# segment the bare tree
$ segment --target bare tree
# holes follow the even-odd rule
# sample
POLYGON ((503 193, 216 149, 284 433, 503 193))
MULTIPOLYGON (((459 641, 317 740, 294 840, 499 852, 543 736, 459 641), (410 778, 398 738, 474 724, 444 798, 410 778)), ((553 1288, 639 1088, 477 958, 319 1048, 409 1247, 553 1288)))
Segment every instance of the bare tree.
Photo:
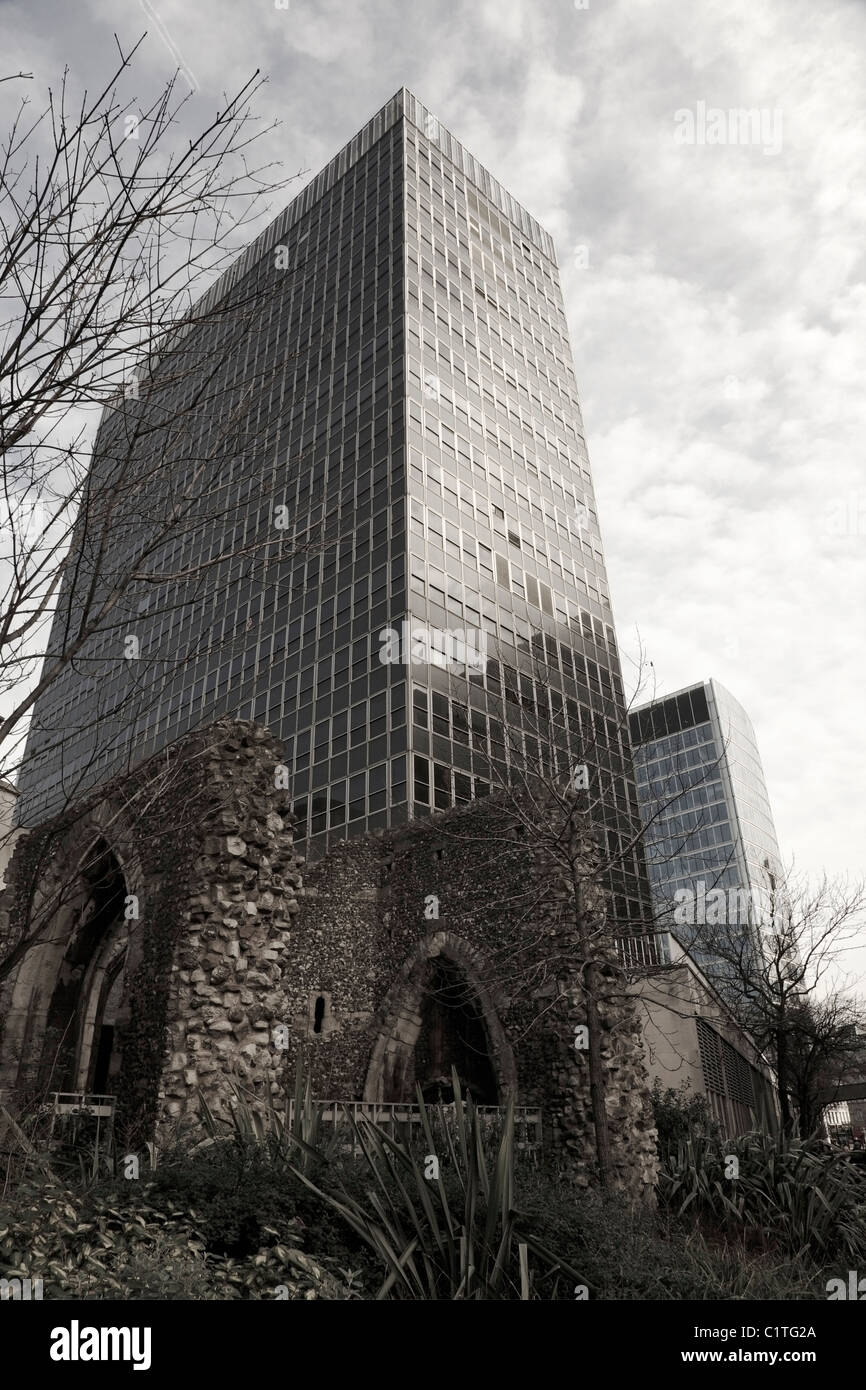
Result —
POLYGON ((802 1132, 812 1132, 816 1121, 816 1099, 822 1070, 846 1055, 845 1032, 862 1017, 860 1007, 839 983, 845 952, 863 938, 866 884, 824 877, 816 886, 791 870, 782 876, 766 863, 763 884, 745 906, 745 915, 732 914, 726 922, 695 925, 695 941, 711 948, 724 967, 726 994, 740 1022, 773 1057, 778 1081, 781 1118, 784 1129, 791 1133, 797 1122, 797 1106, 801 1108, 799 1123, 802 1132))
MULTIPOLYGON (((32 947, 45 944, 100 866, 99 844, 83 845, 76 861, 51 860, 68 832, 68 814, 84 814, 109 775, 114 806, 124 805, 123 774, 140 762, 161 711, 195 661, 246 661, 259 636, 261 611, 286 597, 291 562, 319 556, 336 537, 336 518, 300 530, 284 505, 286 485, 304 462, 281 449, 280 392, 294 346, 287 340, 265 361, 256 353, 263 323, 278 312, 288 282, 304 273, 303 259, 284 267, 274 257, 233 259, 286 180, 254 157, 268 129, 258 128, 252 105, 263 80, 254 74, 197 134, 181 142, 178 124, 191 116, 172 79, 144 109, 119 93, 131 72, 138 45, 118 63, 103 88, 73 109, 67 76, 36 118, 22 102, 0 156, 0 777, 19 772, 32 709, 40 699, 40 722, 25 757, 50 769, 60 809, 18 870, 0 945, 0 980, 9 979, 32 947), (243 583, 252 593, 238 613, 233 596, 243 583), (65 673, 75 672, 75 699, 67 702, 65 673), (90 416, 101 409, 102 418, 94 444, 90 416), (227 383, 226 361, 240 364, 227 383)), ((169 764, 148 784, 130 783, 140 812, 173 775, 169 764)))
MULTIPOLYGON (((141 40, 117 64, 101 90, 73 102, 67 73, 36 115, 22 99, 0 153, 0 776, 15 775, 32 709, 71 665, 92 675, 90 697, 72 725, 117 725, 118 745, 157 702, 168 675, 158 655, 125 665, 130 679, 107 719, 101 686, 107 666, 128 657, 123 645, 146 623, 150 632, 178 626, 215 586, 227 589, 263 561, 321 547, 321 535, 298 536, 273 521, 280 494, 261 487, 255 526, 250 524, 251 498, 240 475, 238 457, 273 454, 277 424, 260 402, 278 389, 278 371, 292 352, 287 343, 280 363, 255 364, 255 329, 285 284, 286 269, 244 263, 220 279, 268 208, 268 198, 287 184, 270 161, 255 162, 266 128, 257 123, 252 104, 264 80, 255 73, 195 135, 179 138, 192 114, 172 79, 144 105, 124 94, 141 40), (227 390, 219 370, 230 353, 248 365, 227 390), (224 545, 204 556, 196 542, 209 533, 223 535, 224 545), (101 408, 103 420, 92 450, 92 414, 101 408)), ((40 749, 59 765, 73 740, 65 718, 40 749)), ((203 639, 174 637, 175 663, 189 660, 203 639)), ((206 641, 234 642, 236 634, 207 634, 206 641)), ((74 777, 66 800, 82 789, 74 777)))
MULTIPOLYGON (((712 776, 713 768, 676 770, 644 822, 633 790, 629 711, 637 696, 625 700, 615 649, 607 652, 610 687, 590 690, 584 702, 568 677, 556 679, 555 647, 543 632, 535 632, 514 652, 504 648, 486 666, 486 691, 472 680, 452 677, 451 735, 472 751, 473 767, 489 776, 499 812, 483 827, 491 856, 513 854, 515 832, 525 853, 546 866, 543 874, 529 876, 519 903, 511 904, 499 951, 492 965, 497 984, 511 993, 516 986, 548 997, 553 1010, 575 993, 581 998, 587 1036, 586 1063, 600 1183, 611 1184, 611 1147, 607 1106, 605 1015, 628 998, 634 973, 661 965, 660 936, 669 926, 669 914, 655 906, 648 890, 644 863, 645 845, 676 798, 712 776), (526 950, 534 931, 533 950, 526 950)), ((691 825, 664 845, 664 853, 674 858, 705 824, 699 812, 691 825)), ((457 825, 443 832, 464 839, 473 832, 457 825)), ((662 852, 659 840, 653 849, 658 863, 662 852)), ((648 677, 642 669, 638 686, 648 677)))
POLYGON ((819 999, 812 999, 791 1014, 789 1032, 788 1057, 792 1099, 796 1108, 798 1126, 802 1136, 810 1135, 819 1130, 823 1108, 855 1068, 861 1080, 864 1058, 864 1025, 866 1018, 863 1002, 834 992, 819 999))

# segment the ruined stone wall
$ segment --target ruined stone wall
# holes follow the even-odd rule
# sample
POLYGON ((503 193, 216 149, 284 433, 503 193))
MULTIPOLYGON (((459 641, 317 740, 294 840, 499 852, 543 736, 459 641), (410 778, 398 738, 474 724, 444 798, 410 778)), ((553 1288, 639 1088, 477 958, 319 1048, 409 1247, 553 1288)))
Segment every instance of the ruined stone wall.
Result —
MULTIPOLYGON (((400 829, 341 843, 327 858, 302 870, 294 854, 277 740, 257 725, 224 720, 180 743, 65 821, 29 835, 10 869, 10 890, 0 902, 0 934, 29 894, 44 892, 47 878, 68 876, 82 845, 100 834, 116 857, 137 907, 128 929, 117 1092, 120 1126, 132 1140, 195 1122, 203 1099, 210 1108, 225 1115, 238 1085, 255 1106, 291 1093, 297 1062, 304 1064, 317 1099, 413 1100, 419 1044, 428 1045, 431 970, 459 983, 460 1003, 479 1038, 476 1074, 488 1067, 497 1102, 541 1107, 547 1148, 578 1183, 591 1182, 595 1167, 587 1056, 575 1043, 587 1015, 568 899, 550 863, 526 842, 512 808, 492 798, 400 829)), ((655 1183, 655 1146, 637 1014, 613 961, 601 971, 601 1042, 617 1186, 638 1197, 655 1183)), ((7 1082, 18 1083, 46 1060, 48 1005, 87 914, 72 901, 58 947, 33 952, 6 988, 13 1034, 2 1043, 7 1082)))
POLYGON ((256 1099, 283 1095, 285 1053, 274 1030, 285 1020, 285 978, 293 955, 292 938, 297 915, 300 878, 289 826, 281 813, 284 794, 275 788, 275 768, 280 765, 280 745, 261 729, 252 728, 222 742, 208 760, 205 775, 215 797, 191 866, 178 946, 171 968, 167 1017, 167 1057, 163 1086, 162 1119, 186 1117, 197 1112, 199 1089, 212 1109, 223 1110, 234 1081, 256 1099))
MULTIPOLYGON (((290 829, 282 814, 287 794, 276 785, 282 747, 263 727, 225 719, 104 788, 97 797, 29 835, 19 846, 9 872, 9 887, 0 901, 0 953, 13 939, 29 904, 47 902, 54 913, 47 927, 31 929, 32 945, 3 988, 2 1083, 27 1100, 42 1091, 71 1088, 59 1078, 48 1003, 68 976, 87 917, 87 896, 79 870, 93 842, 105 842, 119 864, 132 902, 130 919, 117 925, 127 947, 120 1040, 121 1063, 116 1083, 119 1128, 131 1141, 150 1136, 154 1127, 196 1115, 200 1090, 208 1104, 222 1109, 236 1080, 258 1096, 282 1091, 285 1051, 273 1046, 271 1023, 286 1016, 282 983, 300 882, 290 829)), ((86 1059, 77 1088, 86 1090, 86 1059)))
MULTIPOLYGON (((576 1030, 586 1023, 586 1008, 566 917, 552 882, 552 866, 526 851, 509 808, 491 799, 399 830, 347 843, 307 871, 287 987, 293 1021, 290 1057, 302 1056, 313 1076, 314 1094, 343 1099, 394 1099, 389 1083, 402 1080, 404 1098, 412 1097, 411 1074, 394 1077, 417 1043, 425 969, 438 955, 454 963, 480 1007, 501 1104, 513 1096, 519 1104, 542 1107, 546 1142, 580 1183, 590 1182, 594 1169, 594 1146, 586 1054, 575 1048, 576 1030), (321 1031, 311 1028, 315 997, 326 996, 327 1010, 321 1031)), ((604 972, 600 1015, 616 1181, 624 1189, 637 1194, 654 1183, 656 1154, 638 1017, 621 975, 612 967, 604 972)))

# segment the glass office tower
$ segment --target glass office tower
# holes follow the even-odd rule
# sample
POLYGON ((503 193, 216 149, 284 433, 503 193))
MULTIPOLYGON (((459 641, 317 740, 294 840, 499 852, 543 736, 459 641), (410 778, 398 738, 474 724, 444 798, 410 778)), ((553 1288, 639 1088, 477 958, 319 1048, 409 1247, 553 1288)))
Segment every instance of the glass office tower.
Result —
POLYGON ((735 942, 758 926, 768 906, 769 885, 766 866, 778 881, 783 868, 754 730, 744 708, 714 679, 635 708, 630 715, 639 801, 643 819, 647 823, 646 858, 658 923, 671 930, 709 974, 724 974, 724 967, 712 951, 713 933, 727 932, 735 942))
MULTIPOLYGON (((204 555, 208 567, 175 604, 136 587, 125 614, 152 660, 145 666, 117 659, 118 631, 91 644, 89 660, 66 671, 38 703, 22 781, 21 820, 32 825, 86 786, 225 713, 266 722, 284 741, 299 829, 314 856, 336 840, 486 795, 519 743, 529 766, 539 755, 539 728, 561 726, 577 751, 591 745, 609 833, 639 816, 611 606, 554 248, 549 236, 408 91, 402 89, 295 199, 208 297, 267 287, 241 352, 228 322, 196 324, 182 348, 220 369, 207 411, 195 416, 202 437, 229 413, 253 370, 260 374, 254 426, 210 474, 185 537, 152 560, 168 573, 204 555), (488 659, 473 668, 454 660, 411 661, 412 650, 384 659, 388 633, 411 637, 415 623, 430 631, 481 634, 488 659), (280 508, 291 524, 275 547, 273 527, 280 508), (91 718, 98 699, 105 717, 91 718)), ((637 920, 647 911, 642 865, 635 850, 614 876, 618 915, 637 920)), ((95 458, 110 454, 112 436, 139 406, 126 401, 103 422, 95 458)), ((57 622, 64 623, 75 601, 65 590, 57 622)))

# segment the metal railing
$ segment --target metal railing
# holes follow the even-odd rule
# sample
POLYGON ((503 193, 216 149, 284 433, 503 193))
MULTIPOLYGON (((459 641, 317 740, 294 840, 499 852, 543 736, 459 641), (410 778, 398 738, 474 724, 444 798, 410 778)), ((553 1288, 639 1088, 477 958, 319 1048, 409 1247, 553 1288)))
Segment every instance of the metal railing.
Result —
POLYGON ((615 945, 621 964, 627 969, 657 966, 670 963, 669 937, 667 932, 661 931, 654 933, 622 937, 616 940, 615 945))
POLYGON ((51 1117, 47 1145, 77 1143, 82 1133, 87 1134, 97 1147, 104 1140, 110 1143, 113 1129, 116 1101, 113 1095, 78 1092, 54 1092, 42 1108, 43 1114, 51 1117), (95 1119, 95 1129, 88 1123, 95 1119))
POLYGON ((20 1125, 12 1111, 4 1103, 4 1093, 0 1090, 0 1157, 6 1159, 7 1176, 28 1162, 43 1166, 49 1164, 49 1154, 56 1145, 75 1144, 84 1131, 89 1143, 111 1142, 116 1101, 114 1096, 79 1092, 54 1092, 49 1094, 20 1125))
POLYGON ((55 1115, 82 1115, 107 1118, 114 1116, 116 1101, 113 1095, 82 1093, 66 1093, 56 1092, 51 1094, 51 1100, 46 1105, 46 1109, 51 1109, 55 1115))
MULTIPOLYGON (((369 1121, 385 1131, 391 1138, 412 1140, 423 1132, 421 1110, 418 1105, 401 1102, 366 1102, 331 1100, 312 1101, 318 1110, 320 1123, 337 1128, 348 1119, 369 1121)), ((515 1146, 520 1152, 540 1152, 542 1145, 542 1114, 540 1108, 528 1106, 514 1108, 514 1124, 515 1146)), ((478 1105, 474 1108, 480 1119, 482 1134, 486 1136, 498 1130, 507 1114, 506 1107, 478 1105)), ((428 1118, 438 1124, 440 1114, 448 1124, 457 1120, 455 1103, 443 1104, 431 1103, 427 1108, 428 1118)), ((351 1143, 345 1146, 354 1156, 358 1147, 356 1132, 351 1127, 351 1143)), ((295 1101, 289 1100, 289 1124, 293 1123, 295 1101)))

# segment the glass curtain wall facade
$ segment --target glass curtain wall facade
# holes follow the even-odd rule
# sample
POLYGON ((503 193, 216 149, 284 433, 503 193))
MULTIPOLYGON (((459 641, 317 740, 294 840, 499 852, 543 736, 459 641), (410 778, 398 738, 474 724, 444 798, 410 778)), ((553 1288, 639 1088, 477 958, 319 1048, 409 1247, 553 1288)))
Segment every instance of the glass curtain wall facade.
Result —
POLYGON ((617 919, 634 926, 647 916, 639 851, 619 855, 613 840, 639 818, 608 584, 557 264, 551 237, 440 125, 435 116, 406 93, 406 303, 410 617, 432 629, 481 630, 488 641, 485 670, 464 680, 434 665, 412 667, 412 792, 415 817, 487 793, 516 751, 531 769, 542 755, 539 733, 549 727, 562 728, 574 759, 592 747, 591 784, 605 786, 604 818, 615 868, 611 876, 617 919))
POLYGON ((657 919, 670 929, 709 973, 724 973, 711 948, 712 928, 749 931, 760 919, 768 888, 765 863, 777 877, 781 872, 781 858, 754 730, 744 708, 714 679, 634 709, 630 716, 640 810, 647 825, 646 859, 657 919), (724 904, 718 896, 707 905, 707 894, 723 892, 724 904), (706 920, 688 920, 692 903, 695 917, 706 920))
MULTIPOLYGON (((32 825, 135 761, 225 714, 259 720, 282 738, 301 835, 373 829, 408 817, 406 672, 379 663, 377 632, 406 612, 403 146, 402 102, 396 97, 344 148, 208 294, 215 305, 227 292, 254 306, 241 334, 234 331, 232 315, 201 312, 183 347, 197 356, 191 371, 172 366, 179 392, 193 393, 206 364, 218 363, 204 406, 189 416, 190 451, 206 470, 189 523, 149 558, 154 572, 200 571, 181 593, 136 589, 122 617, 94 641, 37 702, 21 783, 20 820, 32 825), (121 636, 135 634, 143 659, 131 663, 120 656, 121 636), (206 441, 223 428, 223 447, 209 452, 206 441), (276 530, 282 507, 290 527, 276 530), (238 426, 233 417, 250 395, 238 426)), ((140 407, 126 400, 121 410, 107 411, 96 443, 94 468, 122 451, 114 439, 140 407)), ((66 586, 54 627, 54 646, 75 612, 75 591, 66 586)), ((129 560, 133 536, 110 531, 118 570, 129 560)), ((154 445, 149 437, 136 451, 146 477, 154 445)))
MULTIPOLYGON (((226 539, 246 547, 273 531, 275 509, 284 505, 293 522, 282 551, 210 564, 192 605, 152 617, 138 591, 134 613, 143 648, 161 657, 136 678, 148 697, 130 725, 131 678, 105 638, 38 701, 22 782, 21 820, 32 825, 86 786, 226 713, 262 721, 284 740, 293 802, 310 854, 321 854, 332 841, 486 795, 512 754, 516 736, 530 768, 539 755, 539 727, 561 725, 575 757, 591 743, 609 842, 638 823, 638 805, 610 597, 557 266, 551 238, 406 89, 402 89, 253 244, 211 296, 261 281, 270 287, 244 355, 203 326, 201 357, 221 359, 226 397, 242 387, 251 350, 270 375, 259 389, 255 446, 234 451, 230 474, 235 512, 220 533, 204 501, 193 531, 199 547, 157 557, 169 565, 217 556, 226 539), (384 633, 404 624, 484 633, 489 659, 475 672, 380 659, 384 633), (118 719, 89 720, 96 692, 115 685, 118 719), (322 525, 329 543, 311 545, 322 525)), ((622 856, 610 884, 622 922, 646 921, 647 895, 639 849, 622 856)), ((73 602, 65 592, 58 623, 73 602)), ((213 407, 199 428, 212 428, 213 407)))

